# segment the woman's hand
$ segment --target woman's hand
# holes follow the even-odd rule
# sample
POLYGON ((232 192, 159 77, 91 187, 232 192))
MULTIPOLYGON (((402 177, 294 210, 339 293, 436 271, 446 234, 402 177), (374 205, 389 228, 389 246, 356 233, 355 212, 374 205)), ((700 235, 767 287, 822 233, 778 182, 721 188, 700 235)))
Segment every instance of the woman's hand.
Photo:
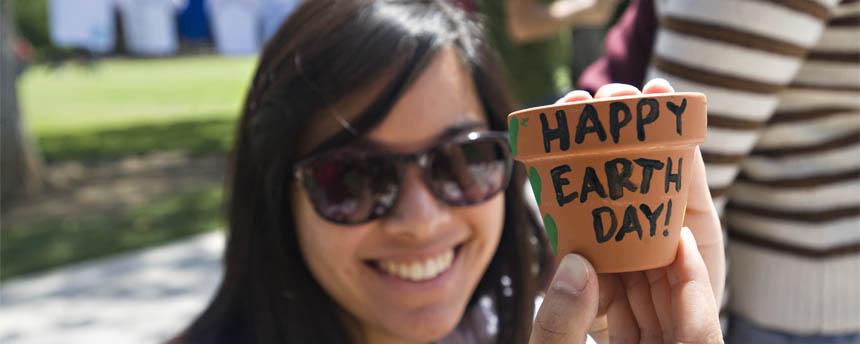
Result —
MULTIPOLYGON (((708 189, 704 163, 698 147, 694 155, 691 186, 689 193, 684 220, 684 225, 692 230, 698 244, 699 251, 703 258, 709 274, 717 304, 721 305, 725 279, 725 255, 722 231, 717 213, 708 189)), ((624 96, 637 95, 641 92, 634 86, 623 84, 609 84, 600 88, 595 94, 594 99, 624 96)), ((648 82, 643 88, 641 93, 646 94, 673 93, 674 89, 665 79, 655 79, 648 82)), ((592 96, 586 91, 577 90, 569 93, 555 103, 574 102, 592 100, 592 96)))
MULTIPOLYGON (((536 318, 531 343, 585 343, 585 333, 590 333, 599 343, 616 342, 652 343, 677 342, 722 343, 718 312, 725 279, 725 263, 721 227, 707 186, 701 153, 697 150, 693 170, 694 179, 688 202, 684 225, 696 230, 695 237, 687 227, 682 232, 675 262, 667 267, 645 271, 616 274, 597 275, 590 263, 581 256, 574 254, 564 256, 536 318)), ((637 95, 641 92, 633 86, 620 84, 608 84, 597 91, 595 98, 637 95)), ((675 92, 664 79, 655 79, 644 86, 642 93, 649 94, 675 92)), ((591 95, 584 91, 573 91, 556 103, 592 100, 591 95)))
POLYGON ((667 267, 645 271, 617 274, 597 275, 591 264, 584 258, 576 254, 569 254, 564 257, 537 314, 530 340, 531 344, 564 343, 585 343, 588 332, 600 343, 722 343, 722 335, 718 317, 718 311, 708 274, 692 233, 685 227, 681 233, 681 237, 675 261, 667 267))

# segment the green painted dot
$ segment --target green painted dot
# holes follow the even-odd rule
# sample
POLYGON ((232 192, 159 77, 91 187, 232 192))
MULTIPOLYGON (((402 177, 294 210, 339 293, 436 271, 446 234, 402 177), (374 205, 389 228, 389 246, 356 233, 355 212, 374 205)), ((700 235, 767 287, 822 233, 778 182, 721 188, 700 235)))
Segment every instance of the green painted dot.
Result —
POLYGON ((534 167, 529 167, 529 179, 531 187, 538 205, 542 204, 541 203, 541 194, 542 186, 540 177, 537 171, 534 167))
POLYGON ((509 134, 511 149, 514 157, 516 157, 517 153, 518 132, 519 130, 519 119, 516 117, 511 117, 509 124, 509 134))
POLYGON ((557 250, 558 234, 556 224, 554 220, 548 212, 544 217, 543 221, 544 223, 545 229, 547 233, 549 241, 555 255, 558 255, 557 250))

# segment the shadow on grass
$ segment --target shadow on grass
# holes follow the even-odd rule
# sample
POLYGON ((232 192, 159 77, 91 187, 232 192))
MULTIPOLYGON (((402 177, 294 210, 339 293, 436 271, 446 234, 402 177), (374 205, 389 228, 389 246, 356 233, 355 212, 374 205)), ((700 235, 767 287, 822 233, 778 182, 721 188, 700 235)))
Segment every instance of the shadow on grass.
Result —
POLYGON ((166 198, 119 214, 103 215, 77 219, 53 220, 23 224, 15 227, 3 229, 0 244, 0 259, 3 263, 0 280, 57 266, 160 243, 194 234, 220 228, 222 192, 219 185, 213 185, 179 195, 166 198))
POLYGON ((70 159, 87 160, 110 158, 161 151, 177 151, 195 154, 219 153, 228 151, 232 142, 236 120, 232 118, 189 120, 166 123, 144 124, 129 127, 78 131, 72 132, 45 133, 37 135, 40 148, 46 161, 66 160, 70 159))

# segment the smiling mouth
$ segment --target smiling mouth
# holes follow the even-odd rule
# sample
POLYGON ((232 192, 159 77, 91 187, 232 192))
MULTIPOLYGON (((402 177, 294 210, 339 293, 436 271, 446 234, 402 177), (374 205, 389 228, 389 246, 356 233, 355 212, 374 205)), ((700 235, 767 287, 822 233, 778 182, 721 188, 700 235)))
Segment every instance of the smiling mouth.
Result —
POLYGON ((452 266, 461 245, 459 245, 443 252, 435 256, 420 260, 401 262, 380 260, 368 262, 368 264, 379 272, 401 279, 414 282, 421 282, 431 280, 448 270, 452 266))

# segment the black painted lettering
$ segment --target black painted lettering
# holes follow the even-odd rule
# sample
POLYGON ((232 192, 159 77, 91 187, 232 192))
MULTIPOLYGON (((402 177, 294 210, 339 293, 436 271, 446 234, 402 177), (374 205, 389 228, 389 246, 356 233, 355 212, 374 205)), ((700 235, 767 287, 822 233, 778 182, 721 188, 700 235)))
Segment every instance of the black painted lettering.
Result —
POLYGON ((668 226, 670 222, 671 213, 672 209, 672 201, 670 198, 667 204, 665 222, 664 220, 664 225, 668 226))
POLYGON ((615 215, 611 208, 605 206, 592 210, 593 219, 593 223, 596 239, 598 243, 603 243, 611 239, 615 233, 617 226, 617 220, 615 215), (609 231, 605 233, 603 222, 602 213, 606 213, 609 214, 610 224, 609 231))
POLYGON ((559 206, 563 206, 564 204, 569 203, 576 199, 578 195, 577 192, 573 192, 567 195, 564 195, 563 190, 563 186, 570 184, 569 179, 562 177, 562 174, 572 171, 569 165, 561 165, 551 169, 550 171, 557 200, 559 206))
POLYGON ((682 135, 682 114, 684 113, 687 103, 684 97, 680 106, 677 105, 671 102, 667 102, 667 107, 676 117, 676 131, 678 135, 682 135))
POLYGON ((657 160, 647 159, 642 158, 634 160, 639 166, 643 167, 642 178, 640 189, 641 194, 647 194, 650 189, 650 184, 654 169, 659 170, 663 168, 664 164, 657 160))
POLYGON ((678 170, 677 174, 672 174, 672 166, 673 164, 670 156, 667 160, 666 169, 665 188, 665 192, 668 193, 669 191, 669 187, 670 183, 675 182, 675 191, 680 191, 681 187, 681 175, 683 158, 678 158, 678 170))
POLYGON ((637 136, 640 141, 644 141, 646 137, 644 129, 645 125, 656 121, 659 116, 659 105, 658 101, 652 98, 642 98, 637 104, 637 136), (643 108, 648 105, 649 109, 647 116, 643 117, 643 108))
POLYGON ((602 198, 606 198, 606 193, 604 188, 597 176, 595 169, 591 167, 586 167, 581 190, 580 195, 580 200, 583 204, 587 199, 589 192, 595 192, 602 198))
POLYGON ((602 142, 606 140, 606 132, 599 119, 596 109, 590 104, 586 104, 579 119, 575 135, 575 142, 580 145, 584 140, 586 134, 588 133, 595 132, 598 136, 599 140, 602 142), (591 121, 591 125, 587 124, 591 121))
POLYGON ((638 234, 639 239, 642 239, 642 231, 640 223, 638 219, 638 215, 636 209, 633 205, 628 205, 627 209, 626 207, 621 227, 618 230, 618 232, 615 238, 615 241, 621 241, 627 233, 634 232, 638 234))
POLYGON ((558 110, 555 114, 557 125, 557 129, 550 129, 549 126, 546 115, 540 112, 539 116, 542 126, 543 140, 546 154, 550 152, 550 145, 553 140, 558 139, 559 141, 560 150, 565 151, 569 149, 570 143, 569 131, 565 112, 562 110, 558 110))
POLYGON ((609 195, 612 200, 616 200, 623 197, 624 189, 625 188, 634 193, 637 189, 636 185, 629 180, 632 174, 631 161, 623 158, 618 158, 605 163, 605 170, 607 178, 607 183, 609 190, 609 195), (619 173, 618 166, 621 165, 621 170, 619 173))
POLYGON ((640 204, 640 209, 646 218, 649 222, 649 233, 651 237, 655 236, 656 234, 657 221, 665 206, 661 203, 656 209, 652 211, 648 205, 644 204, 640 204))
POLYGON ((627 105, 623 102, 614 102, 610 104, 610 108, 609 112, 610 120, 610 133, 613 139, 614 143, 619 143, 620 129, 626 125, 631 121, 632 117, 631 111, 627 105), (622 120, 619 121, 619 116, 618 116, 620 112, 623 112, 624 116, 622 120))

